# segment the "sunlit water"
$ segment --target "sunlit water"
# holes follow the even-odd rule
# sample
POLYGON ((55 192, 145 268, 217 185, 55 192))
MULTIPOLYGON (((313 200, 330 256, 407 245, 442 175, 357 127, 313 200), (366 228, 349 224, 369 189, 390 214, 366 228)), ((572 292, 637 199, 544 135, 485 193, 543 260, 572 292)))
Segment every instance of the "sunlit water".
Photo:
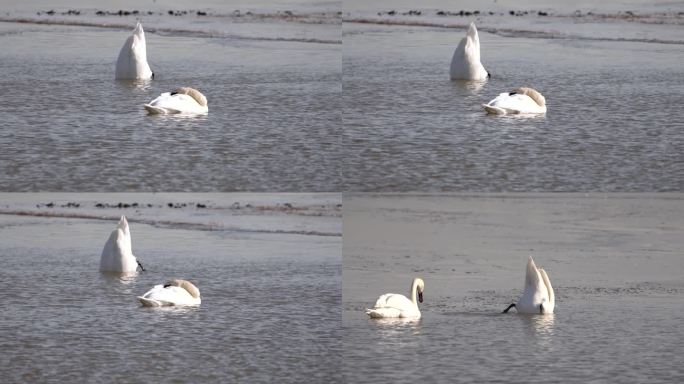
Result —
MULTIPOLYGON (((565 8, 562 17, 512 16, 435 17, 436 9, 458 11, 469 6, 439 2, 427 9, 404 3, 347 4, 343 32, 344 137, 345 159, 343 178, 347 190, 366 191, 681 191, 684 187, 684 145, 681 96, 684 91, 682 68, 684 39, 676 6, 657 8, 669 14, 650 21, 620 19, 616 9, 595 11, 609 13, 606 20, 591 16, 576 18, 565 8), (449 64, 470 20, 480 25, 481 61, 493 77, 484 83, 449 81, 449 64), (481 106, 498 95, 521 86, 534 87, 546 97, 548 114, 534 118, 487 116, 481 106), (423 16, 375 15, 394 9, 399 12, 422 8, 423 16)), ((491 7, 501 12, 512 4, 491 7)), ((616 8, 636 10, 631 4, 616 8)), ((527 5, 510 9, 530 9, 527 5)))
MULTIPOLYGON (((98 273, 100 251, 117 221, 26 216, 0 215, 0 257, 4 265, 0 279, 10 291, 0 302, 0 347, 5 351, 0 358, 0 372, 3 382, 271 382, 276 376, 280 382, 334 382, 340 380, 341 337, 340 328, 340 237, 225 230, 196 230, 192 225, 144 224, 137 221, 148 214, 129 215, 134 253, 148 270, 130 278, 98 273), (141 307, 136 298, 155 285, 176 277, 191 280, 201 291, 202 304, 196 308, 153 309, 141 307)), ((288 215, 273 214, 288 228, 288 215)), ((230 213, 210 212, 207 221, 230 213)), ((186 208, 186 215, 197 219, 194 209, 186 208)), ((244 222, 260 221, 259 217, 243 217, 244 222)))
POLYGON ((679 381, 684 375, 679 357, 684 351, 680 341, 684 335, 684 285, 681 280, 684 265, 681 258, 682 196, 661 196, 502 195, 478 198, 466 196, 396 196, 356 197, 345 200, 343 272, 343 311, 344 375, 346 382, 496 382, 534 383, 551 382, 615 382, 630 383, 679 381), (554 315, 501 314, 502 310, 523 292, 525 260, 529 253, 548 272, 556 294, 556 309, 554 315), (407 295, 412 276, 421 276, 425 281, 424 301, 420 306, 423 317, 418 321, 371 320, 364 313, 382 293, 392 292, 407 295))
MULTIPOLYGON (((335 13, 310 4, 289 10, 303 14, 318 13, 300 22, 279 17, 276 10, 261 10, 265 17, 247 22, 244 17, 233 17, 225 6, 213 12, 222 16, 165 15, 115 17, 94 15, 97 10, 83 5, 81 16, 35 15, 49 6, 37 3, 31 11, 6 4, 0 26, 0 71, 3 75, 0 85, 5 95, 0 107, 0 188, 5 191, 208 191, 339 191, 339 165, 341 161, 339 137, 341 85, 340 24, 335 13), (147 27, 147 56, 156 79, 141 83, 114 80, 114 66, 120 49, 138 19, 147 27), (209 114, 196 117, 148 116, 142 105, 180 86, 189 86, 200 90, 208 98, 209 114), (10 22, 27 19, 29 23, 10 22)), ((159 6, 151 4, 150 9, 161 11, 159 6)))

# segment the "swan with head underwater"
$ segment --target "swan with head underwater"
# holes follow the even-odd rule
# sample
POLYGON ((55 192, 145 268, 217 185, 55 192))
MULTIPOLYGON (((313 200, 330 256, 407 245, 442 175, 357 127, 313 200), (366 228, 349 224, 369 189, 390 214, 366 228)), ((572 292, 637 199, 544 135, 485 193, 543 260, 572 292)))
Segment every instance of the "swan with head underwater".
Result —
POLYGON ((129 226, 125 216, 121 216, 116 229, 110 235, 102 251, 100 265, 100 271, 105 272, 130 273, 137 272, 137 268, 140 267, 142 271, 146 271, 142 265, 132 253, 132 244, 129 226))
POLYGON ((154 307, 173 306, 193 306, 201 304, 200 292, 198 288, 189 281, 180 279, 173 279, 162 285, 157 285, 143 295, 138 297, 142 306, 154 307))
POLYGON ((553 314, 555 305, 555 297, 554 292, 547 274, 542 268, 537 268, 533 260, 532 256, 529 256, 527 264, 524 292, 517 302, 510 305, 502 313, 506 313, 514 306, 518 313, 537 314, 553 314))
POLYGON ((489 73, 480 62, 480 46, 478 33, 476 28, 474 22, 471 22, 468 29, 466 36, 462 39, 454 52, 451 63, 450 70, 450 76, 451 80, 485 80, 491 77, 489 73))
POLYGON ((382 295, 378 298, 372 309, 366 309, 366 314, 373 318, 412 318, 417 319, 421 317, 421 313, 418 307, 418 302, 423 302, 424 282, 421 278, 414 278, 411 285, 410 295, 410 299, 403 295, 390 293, 382 295))
POLYGON ((544 96, 536 90, 528 87, 521 87, 509 92, 501 94, 483 106, 487 113, 496 115, 519 114, 545 114, 547 110, 544 96))
POLYGON ((208 106, 206 97, 196 89, 187 87, 182 87, 170 92, 165 92, 147 104, 144 104, 145 109, 151 114, 204 114, 208 112, 208 106))
POLYGON ((154 78, 154 74, 151 70, 148 64, 146 54, 146 42, 144 32, 141 24, 139 21, 134 30, 132 35, 128 37, 121 49, 117 60, 115 74, 115 79, 120 80, 145 80, 154 78))

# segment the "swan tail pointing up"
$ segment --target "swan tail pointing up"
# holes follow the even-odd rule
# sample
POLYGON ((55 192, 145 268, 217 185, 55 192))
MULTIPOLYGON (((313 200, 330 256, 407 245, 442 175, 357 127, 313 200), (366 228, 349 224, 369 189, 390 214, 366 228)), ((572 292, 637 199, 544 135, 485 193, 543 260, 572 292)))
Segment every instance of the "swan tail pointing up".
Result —
POLYGON ((536 289, 540 285, 541 281, 541 277, 533 260, 532 256, 529 256, 526 271, 525 285, 525 289, 536 289))
POLYGON ((552 308, 555 306, 555 296, 554 291, 547 274, 543 268, 539 268, 539 271, 543 280, 544 284, 546 287, 549 299, 549 302, 552 308))
POLYGON ((152 78, 152 72, 147 62, 146 53, 146 44, 144 32, 141 23, 138 21, 132 35, 128 37, 121 49, 117 61, 115 75, 115 79, 148 79, 152 78))
POLYGON ((478 33, 474 22, 471 22, 468 29, 466 37, 465 49, 466 55, 468 55, 473 62, 480 63, 480 46, 478 33))
POLYGON ((450 78, 453 80, 485 80, 489 75, 480 62, 480 45, 478 33, 474 23, 472 21, 465 36, 459 43, 453 55, 450 70, 450 78))

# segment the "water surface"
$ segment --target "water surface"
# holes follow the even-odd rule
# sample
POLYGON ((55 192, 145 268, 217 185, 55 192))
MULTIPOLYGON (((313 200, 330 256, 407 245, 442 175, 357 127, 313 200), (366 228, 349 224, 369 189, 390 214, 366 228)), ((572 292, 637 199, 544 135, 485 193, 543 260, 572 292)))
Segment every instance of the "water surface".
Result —
POLYGON ((235 16, 232 9, 197 2, 194 9, 205 9, 211 15, 198 17, 194 12, 177 16, 167 14, 164 7, 151 4, 147 14, 124 16, 96 16, 98 9, 81 4, 79 16, 60 14, 72 8, 58 7, 55 15, 49 16, 44 4, 4 5, 0 29, 0 71, 4 74, 0 86, 12 94, 0 106, 0 188, 5 191, 332 191, 340 190, 339 167, 341 160, 339 138, 341 83, 340 54, 340 21, 333 4, 322 5, 316 2, 289 9, 303 19, 283 16, 285 4, 255 6, 252 16, 235 16), (117 54, 139 18, 146 29, 148 59, 156 79, 146 82, 114 81, 114 70, 117 54), (208 98, 209 114, 196 117, 148 116, 142 105, 182 85, 198 89, 208 98))
MULTIPOLYGON (((155 200, 165 206, 125 211, 129 218, 134 253, 148 270, 128 278, 98 272, 101 248, 116 225, 116 219, 46 217, 58 208, 34 208, 33 215, 0 215, 0 255, 6 267, 0 274, 0 279, 14 291, 1 302, 0 345, 5 352, 0 359, 0 374, 5 382, 113 382, 153 382, 170 381, 191 382, 270 382, 277 376, 281 382, 339 382, 341 351, 340 316, 340 235, 310 235, 289 231, 299 220, 294 213, 240 214, 243 229, 221 226, 219 222, 236 213, 219 207, 227 197, 213 199, 184 195, 166 195, 155 200), (136 298, 152 287, 172 278, 184 278, 194 282, 201 291, 202 303, 198 308, 142 308, 136 298), (212 207, 199 209, 195 207, 169 208, 167 202, 191 202, 199 199, 212 207), (253 230, 264 219, 271 231, 253 230)), ((67 201, 82 203, 80 208, 59 208, 63 211, 88 211, 92 196, 63 195, 52 201, 57 204, 67 201)), ((309 197, 299 199, 289 196, 279 201, 304 207, 309 197)), ((119 208, 100 208, 102 216, 122 214, 119 208)), ((138 201, 153 202, 151 195, 133 196, 138 201)), ((329 218, 323 217, 321 228, 330 228, 329 218)), ((3 195, 14 204, 21 205, 15 197, 3 195)), ((124 201, 132 202, 131 196, 117 196, 124 201)), ((34 203, 45 203, 41 195, 34 203)), ((267 196, 261 198, 263 202, 275 199, 267 196)))
MULTIPOLYGON (((493 16, 435 16, 439 10, 458 12, 468 8, 442 3, 411 9, 406 3, 361 5, 356 2, 345 6, 343 61, 344 115, 343 145, 346 157, 343 171, 344 187, 356 191, 643 191, 681 191, 684 186, 684 150, 682 97, 684 88, 681 17, 676 6, 640 9, 612 6, 583 9, 581 18, 565 7, 554 7, 555 16, 510 16, 503 6, 492 6, 493 16), (481 61, 493 77, 485 82, 449 81, 449 67, 453 52, 471 20, 480 27, 481 61), (534 87, 546 97, 548 114, 534 118, 496 117, 486 115, 481 106, 498 95, 521 86, 534 87), (649 16, 644 19, 624 17, 628 8, 649 16), (403 15, 412 9, 422 9, 420 16, 403 15), (586 15, 589 10, 602 13, 603 17, 586 15), (398 13, 393 16, 386 15, 392 8, 398 13)), ((521 5, 514 10, 530 9, 521 5)))
POLYGON ((682 195, 659 195, 501 194, 497 195, 358 195, 345 199, 343 259, 343 305, 344 377, 347 382, 386 380, 404 383, 422 381, 450 383, 454 382, 577 383, 614 381, 628 383, 679 381, 684 375, 684 371, 677 357, 684 351, 679 341, 684 335, 684 285, 682 281, 682 195), (527 255, 547 271, 556 293, 556 307, 554 315, 501 314, 502 310, 522 293, 527 255), (391 292, 407 295, 412 277, 419 276, 425 280, 424 302, 420 306, 423 317, 417 322, 371 320, 363 313, 381 294, 391 292))

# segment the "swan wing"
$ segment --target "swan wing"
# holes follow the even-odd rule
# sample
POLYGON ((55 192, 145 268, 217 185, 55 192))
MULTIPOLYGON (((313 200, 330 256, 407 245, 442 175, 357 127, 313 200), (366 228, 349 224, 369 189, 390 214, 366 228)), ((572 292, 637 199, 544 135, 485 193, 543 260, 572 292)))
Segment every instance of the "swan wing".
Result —
POLYGON ((144 104, 144 108, 151 114, 177 114, 182 112, 182 111, 170 108, 167 108, 157 107, 150 104, 144 104))
POLYGON ((199 304, 199 299, 194 298, 183 288, 175 286, 164 287, 163 285, 156 285, 149 291, 139 298, 140 302, 145 306, 161 306, 184 305, 192 305, 199 304))
POLYGON ((548 297, 548 304, 549 305, 545 304, 545 310, 552 313, 555 306, 555 294, 549 278, 547 274, 543 268, 538 268, 540 273, 547 291, 548 297))
POLYGON ((161 113, 161 112, 170 114, 177 113, 207 113, 207 107, 199 105, 195 99, 188 95, 182 94, 172 94, 167 92, 161 94, 161 95, 147 104, 145 104, 145 108, 152 113, 161 113))
POLYGON ((546 113, 546 106, 540 106, 530 97, 523 94, 516 94, 502 93, 485 105, 490 108, 484 108, 489 112, 490 109, 505 110, 507 114, 514 114, 527 113, 531 114, 536 113, 546 113))
POLYGON ((374 308, 396 308, 400 310, 410 309, 411 307, 415 306, 406 296, 399 294, 388 293, 383 295, 379 297, 375 304, 374 308))
POLYGON ((418 309, 417 305, 412 302, 405 295, 389 293, 380 296, 376 302, 374 308, 365 310, 367 314, 372 318, 408 317, 420 317, 420 312, 418 309))
POLYGON ((499 107, 486 104, 481 105, 483 106, 486 112, 490 114, 501 115, 512 114, 516 114, 517 112, 513 110, 499 107))
POLYGON ((402 311, 396 308, 375 308, 371 309, 366 309, 366 314, 372 318, 396 318, 401 317, 402 311))

